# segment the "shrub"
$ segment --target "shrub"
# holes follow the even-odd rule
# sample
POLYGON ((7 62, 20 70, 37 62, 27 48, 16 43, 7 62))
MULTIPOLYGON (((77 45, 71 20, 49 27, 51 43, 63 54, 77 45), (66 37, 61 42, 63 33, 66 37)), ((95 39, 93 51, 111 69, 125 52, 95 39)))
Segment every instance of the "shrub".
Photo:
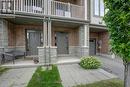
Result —
POLYGON ((89 57, 82 57, 80 62, 80 66, 86 69, 97 69, 101 66, 101 62, 96 58, 91 56, 89 57))

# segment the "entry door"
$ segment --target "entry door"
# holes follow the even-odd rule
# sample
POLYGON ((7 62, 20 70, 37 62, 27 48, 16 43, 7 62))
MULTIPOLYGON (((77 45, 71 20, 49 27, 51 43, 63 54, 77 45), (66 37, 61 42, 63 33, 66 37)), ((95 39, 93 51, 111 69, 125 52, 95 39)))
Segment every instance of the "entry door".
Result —
POLYGON ((89 44, 90 44, 89 49, 89 55, 96 55, 96 40, 94 39, 90 39, 89 44))
POLYGON ((37 47, 40 46, 41 46, 41 32, 37 31, 31 31, 27 32, 28 45, 27 49, 28 55, 38 55, 38 51, 37 47))
POLYGON ((57 32, 56 35, 56 39, 57 49, 57 53, 60 54, 68 54, 68 33, 61 32, 57 32))

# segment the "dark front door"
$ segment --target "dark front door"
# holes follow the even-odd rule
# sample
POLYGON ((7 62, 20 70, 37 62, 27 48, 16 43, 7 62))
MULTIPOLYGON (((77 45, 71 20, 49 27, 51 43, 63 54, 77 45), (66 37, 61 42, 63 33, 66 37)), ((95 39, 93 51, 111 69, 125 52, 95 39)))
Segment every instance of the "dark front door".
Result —
POLYGON ((90 45, 89 48, 89 55, 96 55, 96 39, 90 39, 89 44, 90 45))
POLYGON ((28 55, 38 55, 38 51, 37 47, 40 46, 41 46, 41 32, 40 31, 28 30, 27 33, 27 51, 28 55))
POLYGON ((56 33, 56 37, 57 49, 57 53, 60 54, 68 54, 68 33, 62 32, 58 32, 56 33))

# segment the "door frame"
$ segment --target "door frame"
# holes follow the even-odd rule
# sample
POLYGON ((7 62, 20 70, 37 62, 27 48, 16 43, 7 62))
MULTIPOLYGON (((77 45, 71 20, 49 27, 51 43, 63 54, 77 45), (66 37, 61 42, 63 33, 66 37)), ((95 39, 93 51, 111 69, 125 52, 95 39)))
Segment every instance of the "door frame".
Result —
MULTIPOLYGON (((63 31, 55 31, 55 45, 57 48, 58 50, 57 42, 56 38, 57 40, 57 33, 66 33, 67 35, 67 44, 66 42, 67 46, 67 53, 65 54, 69 54, 69 32, 63 31)), ((58 55, 58 52, 57 53, 58 55)), ((59 53, 59 55, 60 55, 60 54, 59 53)), ((62 55, 62 54, 61 53, 61 55, 62 55)))
MULTIPOLYGON (((97 54, 97 44, 96 43, 97 43, 97 39, 96 38, 89 38, 89 43, 90 43, 90 40, 94 40, 95 41, 95 56, 97 54)), ((90 52, 90 49, 89 49, 89 52, 90 52)), ((91 48, 89 47, 89 48, 91 48)))
POLYGON ((25 29, 25 48, 27 55, 28 55, 27 51, 28 53, 28 43, 27 36, 27 32, 32 30, 33 31, 38 31, 42 33, 42 29, 25 29))

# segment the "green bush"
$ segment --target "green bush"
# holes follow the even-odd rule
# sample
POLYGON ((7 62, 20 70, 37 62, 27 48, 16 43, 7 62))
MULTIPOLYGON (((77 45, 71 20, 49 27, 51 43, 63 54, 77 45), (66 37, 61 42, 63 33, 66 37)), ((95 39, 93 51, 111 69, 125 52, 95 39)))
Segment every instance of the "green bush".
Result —
POLYGON ((86 69, 97 69, 101 66, 101 62, 96 58, 91 56, 89 57, 82 57, 80 62, 80 66, 86 69))

